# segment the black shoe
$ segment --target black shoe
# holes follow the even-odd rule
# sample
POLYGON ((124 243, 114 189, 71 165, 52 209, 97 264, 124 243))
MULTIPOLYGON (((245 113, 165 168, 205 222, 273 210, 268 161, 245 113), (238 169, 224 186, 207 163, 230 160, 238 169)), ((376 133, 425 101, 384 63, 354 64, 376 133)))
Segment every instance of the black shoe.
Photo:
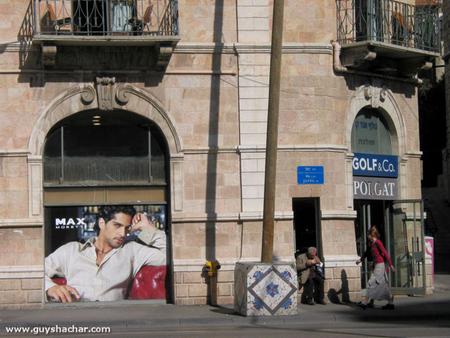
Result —
POLYGON ((360 301, 357 305, 364 310, 366 310, 368 306, 368 305, 361 302, 360 301))
POLYGON ((385 305, 381 308, 384 310, 394 310, 395 308, 394 304, 389 303, 385 305))
POLYGON ((367 308, 373 309, 374 307, 374 303, 373 302, 369 302, 367 305, 367 308))
POLYGON ((324 305, 328 304, 323 300, 316 302, 316 304, 324 305))
POLYGON ((305 300, 307 301, 302 301, 303 304, 310 305, 315 305, 314 301, 310 300, 305 300))

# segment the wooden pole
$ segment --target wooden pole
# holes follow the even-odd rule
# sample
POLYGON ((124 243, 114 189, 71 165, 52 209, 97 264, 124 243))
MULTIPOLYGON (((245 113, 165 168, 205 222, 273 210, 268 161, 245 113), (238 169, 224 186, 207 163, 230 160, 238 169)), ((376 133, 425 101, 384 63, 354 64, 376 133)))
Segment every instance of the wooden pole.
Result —
POLYGON ((274 0, 273 9, 273 20, 270 71, 269 95, 267 129, 266 148, 265 171, 263 222, 262 262, 267 263, 272 263, 273 253, 274 221, 275 196, 276 188, 276 172, 278 137, 278 120, 279 112, 280 90, 281 67, 282 51, 283 24, 284 6, 284 0, 274 0))

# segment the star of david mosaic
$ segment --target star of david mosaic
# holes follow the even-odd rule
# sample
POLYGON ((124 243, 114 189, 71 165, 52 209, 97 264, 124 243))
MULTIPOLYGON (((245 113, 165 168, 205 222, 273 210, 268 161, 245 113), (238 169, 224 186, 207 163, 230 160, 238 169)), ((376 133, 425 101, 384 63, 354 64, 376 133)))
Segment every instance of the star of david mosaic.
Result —
POLYGON ((253 306, 256 310, 260 310, 264 308, 271 314, 274 315, 281 308, 285 309, 289 308, 292 304, 291 296, 297 291, 295 285, 291 283, 292 277, 291 273, 288 271, 278 271, 273 265, 265 271, 257 271, 253 274, 254 282, 249 286, 248 291, 254 298, 253 306))

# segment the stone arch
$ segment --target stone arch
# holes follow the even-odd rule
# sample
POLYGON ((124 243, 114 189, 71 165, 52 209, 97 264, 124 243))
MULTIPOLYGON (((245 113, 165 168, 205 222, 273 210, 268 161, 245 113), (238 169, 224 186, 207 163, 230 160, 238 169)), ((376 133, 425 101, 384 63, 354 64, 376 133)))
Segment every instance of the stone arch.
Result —
POLYGON ((74 87, 64 92, 55 98, 42 113, 38 119, 34 127, 29 142, 28 149, 30 156, 42 156, 46 137, 51 128, 64 118, 83 111, 94 109, 103 109, 106 98, 109 101, 107 107, 110 109, 119 109, 132 112, 147 118, 154 122, 161 130, 166 139, 171 157, 180 155, 182 151, 182 145, 174 124, 160 102, 151 94, 128 84, 119 84, 110 89, 110 95, 101 92, 106 90, 97 84, 97 89, 91 85, 74 87))
POLYGON ((374 84, 368 84, 358 87, 354 94, 350 97, 346 114, 345 139, 346 145, 349 152, 346 157, 346 200, 347 208, 353 210, 353 184, 352 163, 353 155, 351 154, 352 148, 352 140, 351 135, 354 121, 357 115, 362 109, 367 107, 377 109, 382 113, 388 124, 389 129, 392 134, 392 149, 394 154, 398 156, 400 160, 399 167, 399 177, 400 185, 399 195, 401 198, 406 196, 406 186, 400 183, 405 182, 407 173, 406 165, 408 160, 405 158, 407 134, 405 121, 398 104, 391 90, 388 89, 382 85, 375 82, 374 84))
POLYGON ((391 90, 380 86, 365 85, 358 88, 355 93, 350 99, 347 113, 346 132, 346 144, 350 152, 351 150, 351 134, 354 121, 357 115, 362 109, 367 107, 377 109, 381 112, 386 119, 389 128, 392 133, 393 139, 393 150, 395 154, 401 157, 406 153, 406 141, 407 139, 405 123, 400 109, 391 90))
POLYGON ((65 118, 77 113, 93 109, 108 110, 118 109, 132 112, 147 118, 155 123, 160 129, 166 140, 169 152, 170 162, 171 201, 172 211, 181 211, 183 207, 182 193, 183 189, 183 148, 175 126, 161 103, 152 94, 129 84, 116 84, 114 78, 97 78, 97 85, 82 85, 71 88, 58 95, 43 111, 35 124, 30 137, 28 147, 29 217, 42 219, 43 213, 43 168, 42 157, 47 135, 53 126, 65 118))

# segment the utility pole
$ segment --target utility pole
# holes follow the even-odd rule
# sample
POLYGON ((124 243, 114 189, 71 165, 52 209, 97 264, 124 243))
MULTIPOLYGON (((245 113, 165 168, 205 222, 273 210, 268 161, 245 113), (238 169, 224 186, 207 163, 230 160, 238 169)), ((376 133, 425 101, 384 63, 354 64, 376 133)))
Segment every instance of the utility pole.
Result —
POLYGON ((276 169, 278 141, 278 119, 279 113, 280 91, 281 66, 282 52, 283 23, 284 7, 284 0, 274 0, 273 7, 272 41, 271 50, 269 93, 266 146, 265 173, 264 198, 263 221, 262 263, 272 263, 273 253, 274 222, 274 218, 276 183, 276 169))

